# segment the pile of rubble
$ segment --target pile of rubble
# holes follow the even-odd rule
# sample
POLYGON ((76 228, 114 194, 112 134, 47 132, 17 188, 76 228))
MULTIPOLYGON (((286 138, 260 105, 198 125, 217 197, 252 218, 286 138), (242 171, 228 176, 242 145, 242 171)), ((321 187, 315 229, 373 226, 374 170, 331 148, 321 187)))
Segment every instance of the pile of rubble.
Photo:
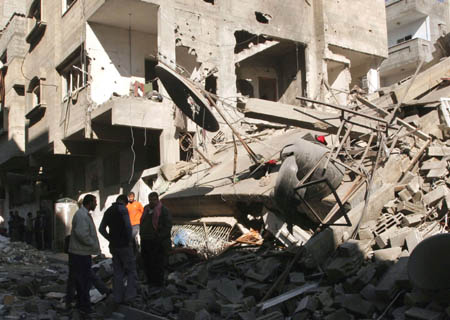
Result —
MULTIPOLYGON (((64 303, 68 275, 67 254, 56 254, 49 251, 40 251, 33 247, 22 242, 10 242, 8 238, 0 236, 0 319, 10 320, 23 319, 54 320, 71 318, 71 312, 68 312, 64 303)), ((97 257, 99 262, 94 268, 99 276, 106 282, 110 280, 112 275, 112 267, 110 258, 105 261, 104 257, 97 257)), ((96 303, 106 298, 95 289, 91 289, 91 301, 96 303)), ((98 308, 108 309, 99 303, 98 308)), ((107 312, 103 314, 112 314, 107 312)))

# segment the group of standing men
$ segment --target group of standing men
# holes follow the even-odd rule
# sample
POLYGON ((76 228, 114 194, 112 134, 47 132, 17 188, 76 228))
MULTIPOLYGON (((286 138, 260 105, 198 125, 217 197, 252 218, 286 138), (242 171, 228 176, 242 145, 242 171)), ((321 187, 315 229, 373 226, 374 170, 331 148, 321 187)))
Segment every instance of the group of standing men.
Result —
MULTIPOLYGON (((116 200, 105 212, 99 228, 99 233, 108 240, 113 262, 113 292, 114 302, 118 304, 132 302, 137 294, 137 284, 136 255, 139 249, 139 244, 136 240, 136 235, 140 234, 141 244, 141 255, 149 287, 162 287, 164 283, 164 268, 171 245, 171 232, 172 224, 170 215, 167 209, 162 205, 156 192, 151 192, 148 197, 149 204, 144 207, 135 199, 135 194, 131 191, 128 196, 122 195, 118 196, 116 200)), ((86 195, 79 210, 75 214, 72 221, 72 232, 68 249, 69 255, 69 274, 73 274, 77 295, 77 308, 83 313, 91 313, 89 290, 95 280, 91 270, 92 262, 91 256, 100 254, 101 252, 95 225, 90 212, 96 209, 97 203, 95 196, 91 195, 86 195)))
POLYGON ((28 212, 26 219, 25 219, 19 215, 18 211, 10 211, 10 218, 8 222, 9 226, 9 233, 11 241, 24 241, 28 244, 32 245, 35 244, 38 250, 45 249, 50 247, 49 232, 50 230, 47 225, 47 220, 45 215, 43 211, 38 211, 37 217, 33 218, 32 212, 28 212))

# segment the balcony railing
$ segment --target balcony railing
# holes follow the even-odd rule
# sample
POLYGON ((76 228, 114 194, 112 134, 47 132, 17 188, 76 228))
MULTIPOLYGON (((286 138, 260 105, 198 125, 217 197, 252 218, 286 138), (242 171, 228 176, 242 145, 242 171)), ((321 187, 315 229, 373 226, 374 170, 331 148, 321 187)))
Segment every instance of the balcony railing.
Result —
POLYGON ((418 62, 423 59, 425 62, 430 60, 432 58, 431 51, 432 53, 431 42, 420 38, 415 38, 390 47, 388 59, 383 62, 380 68, 380 72, 387 72, 399 68, 403 66, 414 62, 418 62))

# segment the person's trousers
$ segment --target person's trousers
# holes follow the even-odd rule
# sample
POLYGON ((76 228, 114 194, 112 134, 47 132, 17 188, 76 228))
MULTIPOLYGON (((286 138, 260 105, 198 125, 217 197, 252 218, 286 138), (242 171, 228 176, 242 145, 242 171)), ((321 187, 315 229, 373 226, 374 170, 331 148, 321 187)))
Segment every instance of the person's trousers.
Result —
POLYGON ((138 224, 132 226, 132 236, 133 246, 135 254, 139 251, 140 245, 139 237, 140 225, 138 224))
MULTIPOLYGON (((75 297, 76 287, 76 282, 72 255, 74 254, 69 253, 68 261, 68 265, 69 269, 67 282, 65 302, 68 303, 72 303, 75 297)), ((89 275, 91 283, 101 294, 106 294, 111 291, 106 285, 97 275, 91 267, 89 275)))
POLYGON ((118 303, 129 302, 137 296, 137 276, 135 258, 131 244, 130 246, 122 248, 110 248, 112 256, 114 273, 113 278, 113 290, 114 302, 118 303), (125 287, 125 281, 126 280, 127 284, 125 287))
POLYGON ((77 308, 82 311, 87 312, 91 310, 90 296, 89 291, 92 284, 91 273, 92 260, 90 255, 83 255, 71 254, 72 261, 72 270, 74 275, 75 281, 75 285, 77 293, 77 308))
POLYGON ((141 239, 141 254, 149 286, 155 286, 159 287, 164 285, 164 270, 166 263, 168 251, 168 246, 165 241, 162 241, 158 239, 141 239))

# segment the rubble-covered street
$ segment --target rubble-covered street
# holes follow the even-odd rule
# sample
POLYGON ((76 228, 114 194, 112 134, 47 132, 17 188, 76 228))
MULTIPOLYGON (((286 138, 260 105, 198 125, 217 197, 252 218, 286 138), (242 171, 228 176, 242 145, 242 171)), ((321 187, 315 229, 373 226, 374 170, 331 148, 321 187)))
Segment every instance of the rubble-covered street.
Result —
POLYGON ((164 320, 450 320, 450 31, 450 0, 284 0, 280 3, 255 0, 0 0, 0 320, 164 320))

